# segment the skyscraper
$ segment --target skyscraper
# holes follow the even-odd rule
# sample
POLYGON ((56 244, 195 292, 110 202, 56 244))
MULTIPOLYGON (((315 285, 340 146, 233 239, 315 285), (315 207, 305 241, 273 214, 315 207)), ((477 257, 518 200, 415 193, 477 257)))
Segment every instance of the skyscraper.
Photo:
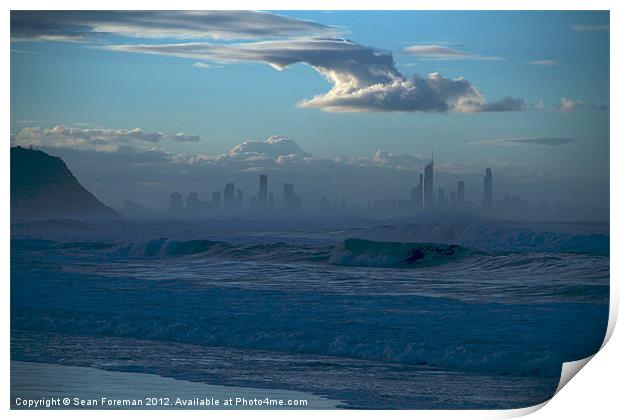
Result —
POLYGON ((199 202, 198 195, 196 192, 192 192, 190 193, 189 193, 186 199, 186 207, 190 210, 194 211, 195 210, 199 207, 199 202))
POLYGON ((294 186, 289 183, 285 183, 284 186, 283 207, 287 210, 298 210, 301 206, 301 197, 294 192, 294 186))
POLYGON ((231 209, 235 207, 235 184, 233 183, 227 183, 224 190, 223 205, 225 209, 231 209))
POLYGON ((259 188, 257 196, 257 206, 262 209, 267 208, 268 200, 268 180, 267 175, 263 174, 259 174, 259 188))
POLYGON ((243 206, 243 192, 241 189, 237 189, 236 192, 236 205, 238 208, 242 208, 243 206))
POLYGON ((433 172, 434 158, 432 158, 431 162, 425 166, 424 171, 423 187, 423 205, 424 209, 432 209, 434 206, 433 180, 433 172))
POLYGON ((493 206, 493 179, 492 172, 490 168, 486 168, 484 179, 483 203, 484 209, 491 209, 493 206))
POLYGON ((411 197, 412 207, 415 209, 419 209, 423 207, 423 185, 424 175, 420 172, 418 180, 418 185, 412 189, 411 193, 411 197))
POLYGON ((183 205, 182 201, 183 199, 182 194, 178 192, 174 192, 170 194, 170 201, 169 208, 171 213, 176 214, 180 213, 182 211, 183 205))
POLYGON ((437 207, 443 209, 447 208, 448 207, 448 203, 447 199, 445 195, 445 191, 443 188, 439 188, 438 191, 437 207))

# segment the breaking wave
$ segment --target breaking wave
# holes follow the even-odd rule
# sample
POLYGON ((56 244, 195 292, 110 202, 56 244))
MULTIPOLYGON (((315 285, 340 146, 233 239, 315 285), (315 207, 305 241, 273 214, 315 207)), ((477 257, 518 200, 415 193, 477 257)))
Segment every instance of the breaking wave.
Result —
POLYGON ((457 245, 422 243, 379 242, 361 239, 347 239, 336 247, 330 258, 329 262, 334 265, 338 265, 358 267, 401 268, 410 268, 440 264, 453 261, 471 253, 470 250, 457 245))

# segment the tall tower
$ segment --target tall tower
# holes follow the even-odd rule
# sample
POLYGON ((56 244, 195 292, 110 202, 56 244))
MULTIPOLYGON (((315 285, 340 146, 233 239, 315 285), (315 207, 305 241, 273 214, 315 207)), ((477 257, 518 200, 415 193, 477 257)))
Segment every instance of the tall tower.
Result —
POLYGON ((259 188, 257 196, 257 206, 262 209, 267 208, 268 200, 268 179, 266 174, 260 174, 259 177, 259 188))
POLYGON ((183 209, 183 205, 182 202, 183 198, 181 193, 178 192, 174 192, 170 194, 170 196, 169 209, 171 213, 176 214, 180 213, 183 209))
POLYGON ((434 154, 432 154, 432 158, 430 163, 424 167, 423 200, 423 205, 424 209, 432 209, 435 203, 433 189, 433 178, 434 154))
POLYGON ((484 179, 483 202, 483 207, 486 209, 493 209, 493 177, 492 172, 490 168, 486 168, 484 179))
POLYGON ((285 183, 284 186, 283 205, 284 209, 289 210, 298 210, 301 206, 301 197, 294 192, 294 186, 289 183, 285 183))
POLYGON ((223 200, 224 208, 227 209, 231 209, 235 207, 235 202, 236 204, 235 197, 235 184, 233 183, 229 183, 225 185, 223 200))
POLYGON ((241 189, 237 189, 236 192, 236 205, 238 208, 242 208, 243 206, 243 192, 241 189))

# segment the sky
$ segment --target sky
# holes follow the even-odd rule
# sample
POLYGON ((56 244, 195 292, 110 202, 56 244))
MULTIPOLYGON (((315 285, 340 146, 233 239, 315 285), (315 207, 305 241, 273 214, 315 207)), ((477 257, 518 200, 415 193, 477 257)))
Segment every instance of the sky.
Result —
POLYGON ((292 181, 300 193, 314 203, 323 194, 336 201, 341 195, 357 201, 408 196, 422 166, 434 155, 437 185, 451 191, 458 180, 465 179, 471 201, 479 200, 484 167, 493 168, 499 194, 519 194, 529 200, 609 205, 609 12, 527 12, 318 11, 104 12, 11 12, 11 145, 34 146, 63 158, 81 182, 107 204, 117 207, 127 197, 151 207, 166 207, 170 191, 197 192, 205 198, 231 180, 255 195, 258 173, 269 173, 274 183, 292 181))

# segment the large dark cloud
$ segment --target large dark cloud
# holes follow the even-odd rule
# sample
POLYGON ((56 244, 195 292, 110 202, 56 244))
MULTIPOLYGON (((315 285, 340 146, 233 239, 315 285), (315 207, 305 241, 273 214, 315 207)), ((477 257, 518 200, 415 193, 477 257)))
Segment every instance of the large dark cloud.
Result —
POLYGON ((426 77, 418 76, 407 78, 398 71, 391 53, 364 46, 345 39, 327 39, 305 38, 296 39, 228 44, 216 44, 203 42, 168 44, 132 44, 107 46, 109 50, 140 53, 168 55, 221 63, 242 62, 264 62, 279 70, 295 63, 307 63, 333 84, 332 88, 326 93, 298 102, 300 107, 321 109, 332 112, 381 111, 413 111, 462 112, 517 111, 523 110, 525 105, 522 100, 508 97, 496 102, 489 103, 471 83, 463 78, 453 79, 446 78, 437 73, 432 73, 426 77))
MULTIPOLYGON (((298 102, 298 106, 334 112, 385 111, 482 112, 519 111, 525 108, 523 101, 509 97, 490 104, 474 85, 463 78, 449 79, 433 72, 428 77, 416 76, 408 79, 397 70, 391 53, 361 45, 349 40, 329 37, 341 35, 341 29, 269 13, 242 11, 198 11, 190 12, 168 11, 34 11, 11 13, 11 39, 90 41, 103 34, 110 34, 128 39, 140 38, 145 39, 154 38, 174 40, 169 44, 136 44, 134 40, 123 45, 108 45, 108 49, 116 51, 168 55, 219 63, 244 62, 264 62, 279 70, 296 63, 307 63, 333 84, 328 92, 298 102), (206 39, 253 40, 249 42, 223 44, 200 41, 206 39)), ((479 57, 450 48, 434 45, 408 47, 407 52, 435 57, 479 57)), ((209 67, 211 63, 195 63, 196 66, 209 67)))
POLYGON ((111 34, 135 38, 215 39, 234 39, 267 38, 306 35, 335 35, 341 33, 339 29, 312 22, 280 16, 276 14, 248 11, 12 11, 11 16, 11 37, 15 40, 25 40, 30 39, 66 41, 86 41, 95 39, 102 34, 111 34))

